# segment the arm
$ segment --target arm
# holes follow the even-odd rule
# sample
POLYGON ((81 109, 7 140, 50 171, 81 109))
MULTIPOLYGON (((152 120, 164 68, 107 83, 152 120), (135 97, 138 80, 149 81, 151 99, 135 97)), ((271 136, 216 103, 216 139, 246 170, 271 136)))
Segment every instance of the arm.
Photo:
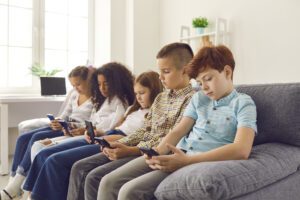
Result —
POLYGON ((170 150, 169 149, 166 145, 166 144, 170 144, 175 146, 180 140, 183 137, 189 133, 189 132, 192 128, 195 122, 195 120, 189 117, 183 117, 181 120, 170 133, 165 136, 157 147, 156 149, 160 155, 167 154, 168 154, 170 150))
POLYGON ((70 97, 66 97, 68 98, 64 101, 67 101, 63 103, 64 105, 63 111, 62 112, 59 116, 58 118, 66 120, 67 116, 69 116, 72 112, 72 105, 73 101, 77 99, 76 97, 79 95, 77 92, 72 90, 70 94, 70 97))
POLYGON ((111 121, 109 128, 109 130, 111 130, 115 128, 120 120, 121 120, 124 115, 125 111, 126 111, 124 105, 121 103, 119 103, 116 108, 115 114, 111 121))
POLYGON ((250 128, 242 127, 237 130, 237 133, 234 142, 212 150, 206 152, 200 153, 193 155, 187 155, 183 153, 183 152, 172 145, 168 144, 167 147, 174 153, 170 155, 155 156, 150 159, 146 157, 146 161, 152 169, 159 169, 165 171, 171 172, 188 165, 195 163, 211 161, 234 160, 248 159, 251 151, 254 138, 254 130, 250 128))
POLYGON ((211 161, 232 160, 244 160, 248 159, 249 156, 251 151, 254 139, 255 134, 253 129, 245 127, 242 127, 238 128, 234 142, 215 149, 211 150, 207 152, 201 153, 191 156, 190 156, 189 160, 189 164, 207 161, 211 161))

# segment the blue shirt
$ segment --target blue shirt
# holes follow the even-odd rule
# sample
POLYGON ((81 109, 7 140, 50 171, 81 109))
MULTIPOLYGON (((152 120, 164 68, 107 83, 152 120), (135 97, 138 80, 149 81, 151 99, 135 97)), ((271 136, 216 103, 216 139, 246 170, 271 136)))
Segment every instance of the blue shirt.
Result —
POLYGON ((182 138, 176 147, 187 151, 187 154, 191 154, 199 152, 205 152, 225 145, 233 142, 236 136, 237 128, 244 127, 252 128, 257 133, 256 116, 256 107, 254 102, 251 97, 245 94, 239 93, 235 89, 228 95, 218 100, 212 100, 205 95, 204 95, 202 91, 197 92, 192 98, 183 115, 183 116, 191 118, 195 120, 195 124, 189 134, 182 138))

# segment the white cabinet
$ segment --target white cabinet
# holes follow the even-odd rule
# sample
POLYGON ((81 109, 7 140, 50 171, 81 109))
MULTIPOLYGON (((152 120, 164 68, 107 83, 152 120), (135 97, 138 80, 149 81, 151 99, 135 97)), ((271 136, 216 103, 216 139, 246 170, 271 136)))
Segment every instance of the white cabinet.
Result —
POLYGON ((185 42, 191 45, 193 49, 198 49, 202 47, 203 46, 216 45, 223 44, 227 46, 229 46, 229 37, 227 21, 226 19, 218 18, 211 24, 213 25, 206 29, 208 31, 201 34, 191 34, 191 30, 190 27, 184 26, 181 27, 180 38, 180 42, 185 42))

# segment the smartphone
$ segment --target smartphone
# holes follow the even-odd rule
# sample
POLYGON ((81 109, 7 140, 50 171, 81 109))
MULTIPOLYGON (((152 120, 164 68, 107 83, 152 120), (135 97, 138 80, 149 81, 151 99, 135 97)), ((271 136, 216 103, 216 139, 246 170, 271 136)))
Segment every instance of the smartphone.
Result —
POLYGON ((58 120, 58 121, 65 130, 68 135, 72 136, 71 132, 70 134, 70 129, 68 123, 66 121, 62 120, 58 120))
POLYGON ((91 144, 94 144, 95 142, 95 136, 94 129, 93 125, 91 121, 85 120, 85 124, 86 126, 87 132, 91 140, 91 144))
POLYGON ((94 140, 98 142, 102 147, 102 148, 107 147, 107 148, 111 148, 110 144, 103 138, 101 137, 95 137, 94 140))
POLYGON ((51 114, 47 114, 47 118, 48 117, 50 121, 55 120, 54 116, 51 114))
POLYGON ((155 149, 143 147, 139 147, 139 150, 145 154, 149 157, 151 158, 153 156, 159 156, 159 153, 154 150, 155 149))

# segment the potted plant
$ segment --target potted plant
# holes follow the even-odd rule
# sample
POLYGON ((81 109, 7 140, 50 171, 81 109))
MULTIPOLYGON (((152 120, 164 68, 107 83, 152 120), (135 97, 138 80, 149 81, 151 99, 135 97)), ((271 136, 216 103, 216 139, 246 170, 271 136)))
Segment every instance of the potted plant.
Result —
POLYGON ((56 75, 54 74, 58 74, 56 73, 63 71, 59 69, 54 69, 49 71, 45 70, 40 64, 36 63, 35 63, 29 68, 30 70, 32 75, 39 77, 51 77, 56 75))
POLYGON ((65 78, 63 77, 54 77, 57 73, 63 71, 60 69, 55 69, 47 71, 41 65, 37 63, 34 63, 29 69, 31 72, 31 74, 40 78, 41 91, 41 95, 62 95, 66 94, 65 78))
POLYGON ((207 18, 203 17, 196 17, 198 18, 194 18, 192 22, 192 24, 195 29, 197 34, 203 34, 204 30, 204 27, 205 29, 208 25, 209 24, 207 18))

